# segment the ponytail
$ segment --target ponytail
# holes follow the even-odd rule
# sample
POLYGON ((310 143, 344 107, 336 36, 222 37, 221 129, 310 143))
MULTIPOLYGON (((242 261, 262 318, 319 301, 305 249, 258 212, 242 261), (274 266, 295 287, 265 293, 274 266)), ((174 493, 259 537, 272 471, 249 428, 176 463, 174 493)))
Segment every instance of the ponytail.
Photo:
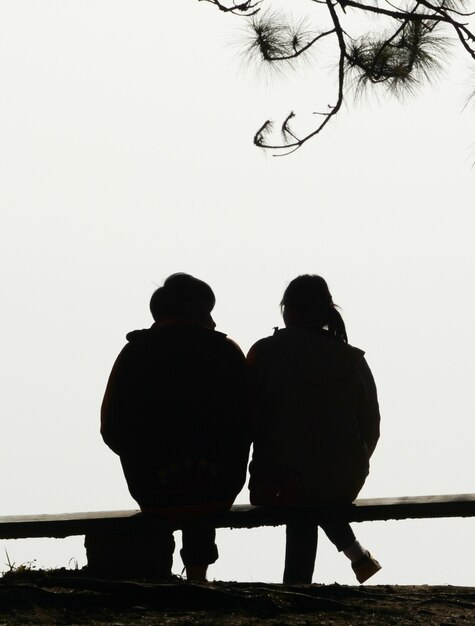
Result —
POLYGON ((336 339, 345 343, 348 343, 348 341, 345 324, 341 315, 332 302, 330 309, 329 307, 327 326, 329 334, 336 339))

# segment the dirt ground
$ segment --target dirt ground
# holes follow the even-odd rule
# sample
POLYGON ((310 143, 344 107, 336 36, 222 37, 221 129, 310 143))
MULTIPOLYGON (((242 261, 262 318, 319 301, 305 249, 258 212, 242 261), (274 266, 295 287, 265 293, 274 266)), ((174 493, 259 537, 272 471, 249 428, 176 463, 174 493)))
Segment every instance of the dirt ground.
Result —
POLYGON ((77 624, 123 626, 121 625, 208 626, 219 624, 225 626, 387 626, 450 626, 475 625, 475 588, 442 586, 364 586, 317 585, 293 587, 255 583, 216 582, 205 584, 190 584, 178 579, 171 582, 129 581, 115 581, 92 578, 82 571, 57 570, 50 572, 33 571, 7 574, 0 581, 0 626, 14 626, 36 624, 77 624))

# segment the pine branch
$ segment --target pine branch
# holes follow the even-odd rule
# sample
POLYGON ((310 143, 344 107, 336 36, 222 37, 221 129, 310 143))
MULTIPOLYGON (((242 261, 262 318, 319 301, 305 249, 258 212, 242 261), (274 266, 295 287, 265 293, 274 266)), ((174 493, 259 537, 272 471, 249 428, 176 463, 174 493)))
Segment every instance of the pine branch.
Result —
POLYGON ((370 86, 374 88, 382 87, 398 96, 413 92, 425 82, 433 81, 439 74, 448 57, 451 44, 448 35, 454 33, 462 50, 475 62, 475 35, 467 21, 475 12, 470 12, 471 0, 409 0, 405 2, 392 0, 311 0, 313 4, 326 9, 332 27, 320 32, 312 31, 302 22, 295 27, 281 14, 261 11, 260 0, 252 0, 224 5, 221 0, 198 0, 212 3, 222 11, 251 17, 252 37, 245 52, 275 66, 292 64, 297 58, 306 54, 324 40, 334 41, 338 52, 337 91, 334 105, 329 105, 327 112, 319 113, 322 121, 310 132, 300 137, 294 128, 295 113, 291 112, 280 125, 279 142, 273 139, 276 128, 272 120, 267 120, 254 135, 254 144, 259 147, 283 154, 295 151, 310 139, 318 135, 339 112, 343 103, 346 83, 353 83, 356 93, 370 86), (379 18, 393 25, 384 33, 377 34, 376 28, 358 37, 351 36, 354 13, 379 18))

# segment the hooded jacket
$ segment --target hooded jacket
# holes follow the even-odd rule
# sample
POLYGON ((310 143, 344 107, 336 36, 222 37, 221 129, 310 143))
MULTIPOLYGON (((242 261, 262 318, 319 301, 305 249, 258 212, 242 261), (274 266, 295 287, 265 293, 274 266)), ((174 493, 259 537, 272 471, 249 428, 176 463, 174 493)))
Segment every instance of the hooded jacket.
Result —
POLYGON ((273 336, 258 341, 251 349, 248 356, 255 395, 254 450, 250 469, 251 475, 250 486, 252 504, 290 506, 354 500, 362 487, 369 471, 369 461, 378 440, 380 417, 375 383, 362 351, 332 338, 327 332, 290 327, 275 332, 273 336))
POLYGON ((206 503, 235 498, 244 484, 250 444, 249 398, 247 368, 244 356, 238 346, 221 333, 196 326, 179 324, 162 326, 155 324, 149 329, 134 331, 127 335, 128 342, 119 355, 110 375, 101 410, 101 433, 106 444, 120 456, 130 493, 142 508, 206 503))

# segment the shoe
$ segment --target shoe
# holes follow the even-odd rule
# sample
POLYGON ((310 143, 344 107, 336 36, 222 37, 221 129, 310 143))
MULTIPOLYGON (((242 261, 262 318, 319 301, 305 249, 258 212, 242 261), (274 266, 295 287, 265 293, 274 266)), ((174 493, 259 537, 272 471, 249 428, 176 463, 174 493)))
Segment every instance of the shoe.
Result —
POLYGON ((362 584, 379 571, 382 567, 378 561, 377 561, 368 551, 366 555, 355 562, 351 564, 354 572, 359 583, 362 584))

